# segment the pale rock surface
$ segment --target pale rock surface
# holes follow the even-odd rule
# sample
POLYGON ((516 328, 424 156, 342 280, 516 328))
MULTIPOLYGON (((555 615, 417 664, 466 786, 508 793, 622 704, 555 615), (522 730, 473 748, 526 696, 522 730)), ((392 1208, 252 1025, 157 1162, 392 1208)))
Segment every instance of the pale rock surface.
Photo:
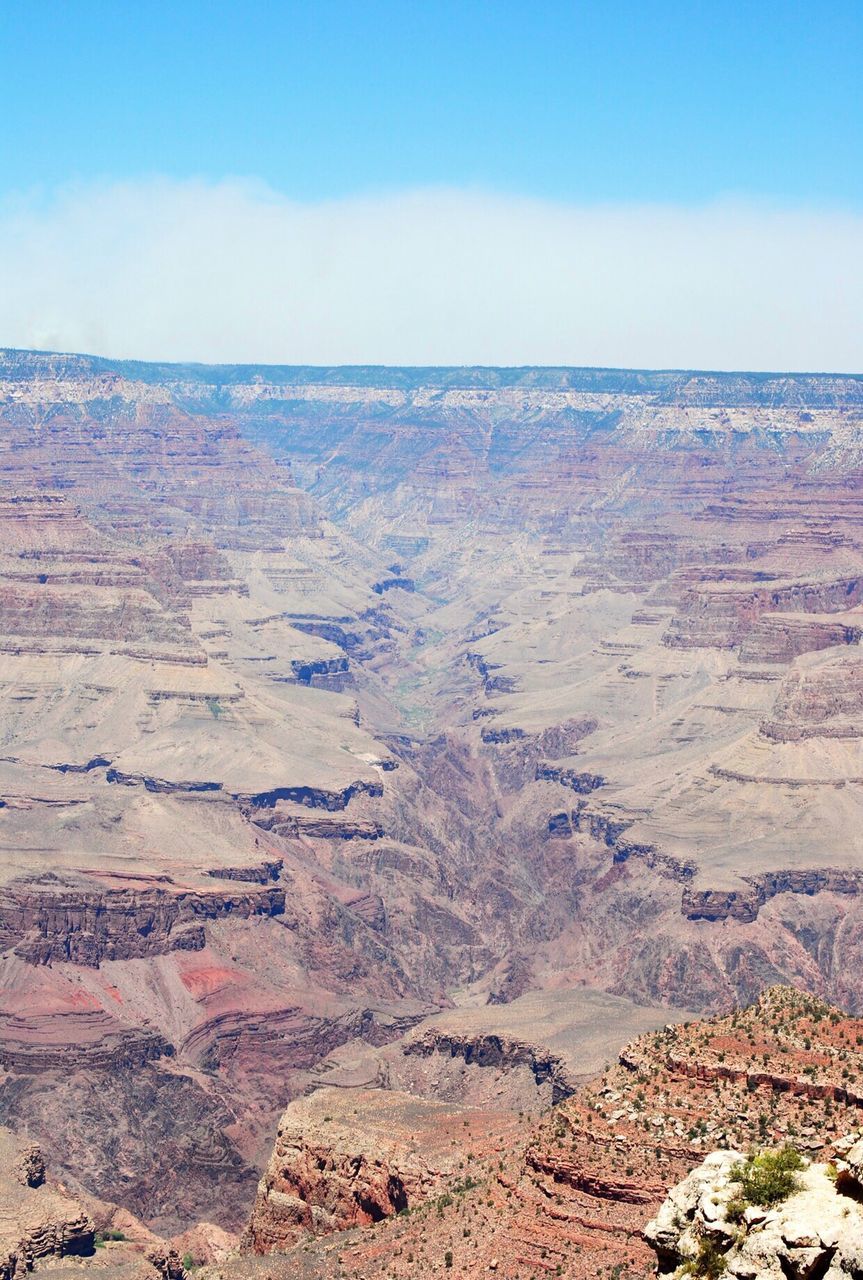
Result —
MULTIPOLYGON (((798 1174, 800 1189, 773 1209, 747 1207, 742 1223, 729 1219, 728 1207, 738 1190, 732 1171, 745 1157, 739 1152, 721 1149, 712 1153, 671 1191, 654 1219, 645 1227, 645 1239, 656 1250, 658 1275, 699 1274, 683 1268, 694 1263, 705 1240, 714 1244, 725 1260, 725 1275, 743 1280, 804 1280, 816 1276, 825 1280, 863 1276, 863 1209, 859 1201, 862 1187, 850 1171, 861 1169, 856 1159, 840 1163, 840 1178, 827 1165, 812 1163, 798 1174)), ((849 1150, 863 1156, 863 1141, 849 1150)))

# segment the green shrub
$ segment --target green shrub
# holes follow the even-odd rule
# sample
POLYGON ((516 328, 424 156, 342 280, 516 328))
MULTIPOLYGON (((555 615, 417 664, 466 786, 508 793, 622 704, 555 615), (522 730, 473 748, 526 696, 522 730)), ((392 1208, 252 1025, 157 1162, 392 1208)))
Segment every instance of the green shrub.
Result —
POLYGON ((102 1231, 96 1231, 94 1238, 94 1242, 97 1248, 102 1247, 108 1242, 116 1241, 118 1242, 125 1241, 127 1238, 124 1232, 118 1229, 109 1228, 102 1231))
POLYGON ((724 1274, 727 1268, 727 1262, 721 1250, 715 1241, 707 1237, 703 1237, 699 1242, 699 1251, 695 1258, 685 1264, 681 1269, 680 1275, 697 1277, 701 1280, 716 1280, 724 1274))
POLYGON ((740 1220, 748 1206, 771 1208, 781 1203, 801 1187, 797 1173, 805 1167, 805 1161, 798 1151, 788 1143, 778 1150, 752 1153, 732 1170, 732 1179, 740 1189, 729 1204, 729 1216, 734 1220, 740 1220))

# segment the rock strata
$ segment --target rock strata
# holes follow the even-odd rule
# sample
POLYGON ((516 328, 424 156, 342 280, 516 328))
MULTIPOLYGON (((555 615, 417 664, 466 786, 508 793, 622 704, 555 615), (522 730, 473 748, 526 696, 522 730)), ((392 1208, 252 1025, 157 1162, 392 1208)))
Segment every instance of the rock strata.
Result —
MULTIPOLYGON (((593 1280, 600 1275, 646 1276, 658 1249, 662 1274, 720 1274, 724 1254, 728 1274, 755 1280, 762 1275, 810 1280, 814 1276, 859 1274, 860 1223, 863 1144, 860 1134, 863 1024, 811 996, 775 987, 752 1007, 702 1022, 671 1025, 644 1034, 621 1052, 620 1059, 532 1123, 523 1115, 471 1111, 457 1102, 422 1104, 401 1092, 349 1086, 347 1079, 289 1107, 246 1234, 245 1249, 265 1253, 279 1280, 308 1257, 310 1275, 337 1276, 340 1268, 363 1280, 386 1271, 406 1280, 420 1266, 434 1271, 451 1250, 453 1271, 467 1280, 493 1273, 508 1280, 547 1273, 571 1280, 593 1280), (780 1204, 744 1207, 739 1221, 732 1221, 728 1204, 740 1190, 731 1173, 752 1151, 790 1144, 800 1153, 800 1189, 780 1204)), ((240 1260, 237 1278, 249 1274, 240 1260)))
MULTIPOLYGON (((863 1010, 863 773, 859 663, 863 600, 863 381, 859 378, 545 369, 309 369, 149 365, 6 351, 0 354, 0 816, 4 854, 0 868, 0 1115, 41 1140, 62 1176, 117 1190, 151 1227, 174 1232, 203 1216, 237 1227, 276 1118, 339 1047, 358 1055, 457 998, 501 1018, 481 1034, 512 1039, 509 1011, 528 996, 549 1005, 557 992, 613 993, 709 1013, 747 1002, 773 983, 789 981, 852 1010, 863 1010)), ((656 1146, 651 1119, 591 1145, 581 1135, 557 1168, 552 1138, 535 1161, 501 1171, 527 1195, 512 1256, 529 1276, 549 1269, 546 1202, 573 1236, 634 1240, 633 1205, 575 1187, 628 1188, 656 1146), (634 1140, 622 1173, 599 1159, 621 1135, 634 1140)), ((402 1082, 441 1081, 450 1100, 467 1080, 474 1102, 530 1112, 556 1085, 495 1057, 490 1040, 480 1056, 401 1056, 402 1082)), ((851 1105, 860 1083, 810 1061, 800 1104, 851 1105)), ((747 1087, 716 1073, 730 1058, 692 1086, 747 1087)), ((674 1052, 676 1090, 694 1067, 674 1052)), ((474 1238, 453 1236, 457 1267, 474 1238)), ((772 1059, 757 1076, 792 1078, 772 1059)))
POLYGON ((4 1280, 12 1280, 31 1270, 40 1261, 93 1254, 95 1226, 82 1206, 59 1189, 46 1182, 44 1161, 39 1147, 20 1143, 7 1129, 1 1129, 0 1135, 0 1277, 4 1280))
POLYGON ((429 1057, 436 1055, 463 1060, 466 1065, 493 1070, 500 1073, 523 1067, 529 1070, 537 1086, 549 1084, 552 1104, 558 1103, 575 1092, 576 1082, 562 1057, 533 1045, 503 1035, 455 1033, 429 1029, 421 1034, 408 1039, 403 1050, 408 1056, 429 1057))
POLYGON ((129 959, 161 954, 174 950, 199 950, 204 947, 203 921, 227 917, 277 916, 284 911, 285 899, 284 889, 271 887, 254 890, 205 894, 172 889, 95 891, 84 888, 34 885, 8 890, 0 906, 0 944, 34 965, 63 961, 97 968, 103 960, 129 959))
POLYGON ((457 1154, 447 1150, 444 1141, 416 1143, 416 1133, 428 1133, 449 1120, 448 1108, 400 1094, 358 1092, 352 1095, 353 1111, 347 1116, 339 1092, 325 1089, 291 1105, 280 1123, 273 1153, 259 1188, 242 1247, 250 1253, 268 1253, 285 1247, 305 1231, 318 1234, 381 1221, 423 1202, 457 1167, 457 1154))

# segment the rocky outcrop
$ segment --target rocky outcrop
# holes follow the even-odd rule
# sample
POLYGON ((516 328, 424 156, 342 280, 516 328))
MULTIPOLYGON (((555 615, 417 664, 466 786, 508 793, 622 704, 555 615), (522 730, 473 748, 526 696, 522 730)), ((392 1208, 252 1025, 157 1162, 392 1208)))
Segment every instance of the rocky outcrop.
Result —
MULTIPOLYGON (((571 718, 536 732, 516 725, 494 724, 480 728, 480 742, 489 750, 487 755, 500 786, 508 792, 520 789, 533 780, 557 781, 574 790, 586 793, 602 783, 602 779, 585 771, 559 767, 548 762, 571 757, 579 752, 581 741, 595 731, 598 722, 592 716, 571 718)), ((473 720, 483 719, 483 708, 473 710, 473 720)), ((486 677, 483 690, 488 693, 488 680, 492 677, 486 677)))
POLYGON ((17 1180, 24 1186, 35 1188, 40 1186, 44 1183, 46 1174, 45 1162, 40 1147, 32 1143, 23 1147, 13 1165, 13 1173, 17 1180))
POLYGON ((863 736, 863 661, 855 654, 841 654, 794 665, 784 676, 769 716, 760 724, 760 731, 764 737, 777 742, 798 742, 813 738, 851 739, 863 736))
POLYGON ((354 1093, 351 1114, 345 1115, 342 1091, 325 1089, 291 1104, 280 1122, 273 1153, 259 1187, 242 1246, 247 1253, 265 1254, 285 1248, 305 1232, 317 1234, 377 1222, 416 1206, 442 1184, 444 1174, 455 1168, 456 1162, 444 1152, 431 1161, 428 1152, 419 1153, 407 1133, 433 1125, 446 1114, 446 1108, 390 1093, 354 1093))
POLYGON ((209 780, 170 780, 137 773, 128 773, 114 767, 106 769, 106 779, 108 783, 131 787, 138 786, 153 794, 170 795, 188 793, 216 793, 224 791, 221 782, 209 780))
POLYGON ((354 620, 349 617, 333 619, 321 618, 311 618, 289 614, 289 620, 293 628, 306 634, 326 640, 349 652, 358 649, 363 645, 364 637, 361 632, 348 629, 346 625, 354 620))
MULTIPOLYGON (((664 637, 664 643, 670 647, 687 648, 702 647, 733 648, 751 633, 763 616, 768 613, 819 614, 842 611, 863 601, 863 575, 851 574, 832 579, 777 581, 764 585, 743 587, 727 582, 707 583, 691 590, 686 594, 664 637)), ((798 653, 818 646, 819 632, 804 625, 792 635, 792 626, 781 646, 793 656, 795 646, 798 653)), ((844 643, 854 643, 854 629, 847 633, 840 628, 844 643)), ((838 643, 836 639, 821 634, 826 643, 838 643)), ((759 646, 753 645, 752 654, 757 654, 759 646)))
POLYGON ((5 1128, 0 1133, 0 1270, 1 1280, 12 1280, 31 1270, 41 1261, 93 1254, 95 1226, 83 1207, 59 1189, 46 1183, 44 1161, 37 1145, 22 1143, 5 1128))
POLYGON ((681 913, 689 920, 707 920, 714 921, 732 919, 748 923, 756 920, 760 907, 767 898, 754 885, 751 890, 735 890, 697 889, 688 886, 684 889, 681 901, 681 913))
POLYGON ((329 840, 377 840, 383 837, 384 829, 379 822, 368 819, 354 819, 307 817, 300 813, 286 812, 277 805, 272 813, 255 818, 255 823, 263 829, 288 837, 300 837, 329 840))
POLYGON ((794 1174, 794 1190, 768 1205, 743 1202, 738 1172, 746 1159, 739 1151, 719 1150, 711 1154, 669 1193, 658 1214, 645 1226, 645 1238, 656 1251, 658 1275, 725 1275, 746 1280, 813 1280, 839 1280, 863 1274, 863 1187, 858 1182, 850 1194, 845 1193, 832 1168, 814 1162, 794 1174))
POLYGON ((836 1102, 855 1111, 863 1107, 863 1091, 856 1071, 846 1064, 852 1056, 856 1062, 860 1052, 856 1042, 852 1054, 843 1044, 850 1030, 856 1035, 858 1022, 818 1000, 791 989, 779 986, 766 989, 752 1007, 712 1021, 706 1043, 695 1044, 685 1028, 666 1027, 664 1036, 639 1038, 620 1050, 619 1063, 632 1076, 666 1074, 680 1081, 727 1082, 742 1086, 748 1097, 764 1089, 776 1098, 836 1102), (752 1028, 767 1018, 780 1019, 773 1034, 762 1032, 763 1052, 755 1059, 746 1045, 752 1043, 752 1028), (823 1019, 829 1019, 830 1031, 820 1029, 823 1019))
POLYGON ((600 1201, 605 1201, 615 1204, 642 1205, 654 1202, 662 1185, 614 1175, 585 1168, 581 1160, 558 1155, 538 1146, 530 1146, 525 1155, 525 1162, 529 1170, 543 1178, 551 1178, 556 1186, 565 1186, 576 1192, 600 1201))
POLYGON ((257 864, 245 866, 211 868, 207 873, 214 878, 262 884, 278 880, 284 863, 282 859, 265 860, 257 864))
POLYGON ((681 912, 689 919, 754 921, 763 905, 779 894, 787 893, 810 896, 826 892, 855 897, 863 891, 863 872, 853 869, 825 868, 817 869, 781 870, 754 876, 742 876, 748 887, 741 890, 698 889, 688 885, 684 888, 681 903, 681 912))
POLYGON ((486 728, 481 730, 481 741, 485 744, 497 745, 510 743, 523 740, 527 735, 525 730, 517 727, 507 728, 486 728))
POLYGON ((589 794, 593 791, 605 785, 605 778, 600 775, 568 769, 563 769, 548 765, 537 765, 535 777, 537 781, 547 781, 556 782, 580 794, 589 794))
POLYGON ((570 814, 564 811, 553 814, 549 817, 547 826, 548 836, 555 839, 568 839, 572 837, 574 830, 570 814))
POLYGON ((315 659, 294 659, 291 663, 291 668, 298 683, 313 687, 339 692, 351 687, 353 683, 353 677, 350 671, 348 658, 315 659))
POLYGON ((341 789, 331 790, 322 787, 300 786, 281 786, 258 792, 229 792, 220 781, 204 780, 171 780, 138 773, 126 773, 112 766, 106 772, 107 782, 130 787, 141 787, 152 794, 169 795, 194 794, 221 794, 253 810, 273 808, 280 800, 311 807, 335 811, 344 809, 356 795, 380 796, 383 791, 382 784, 363 780, 356 781, 341 789))
POLYGON ((549 820, 548 833, 558 838, 576 832, 589 834, 594 840, 600 841, 613 851, 614 864, 624 863, 633 858, 641 860, 649 867, 658 870, 662 876, 685 885, 692 880, 698 868, 692 860, 684 860, 663 852, 651 843, 629 840, 626 835, 637 820, 633 817, 622 817, 590 809, 587 801, 580 801, 570 815, 555 815, 549 820))
MULTIPOLYGON (((538 1206, 521 1222, 549 1214, 542 1245, 570 1240, 568 1232, 577 1221, 583 1249, 595 1251, 574 1274, 585 1278, 599 1273, 610 1249, 625 1273, 646 1274, 642 1234, 647 1217, 683 1229, 686 1208, 679 1200, 675 1210, 662 1209, 668 1186, 683 1181, 704 1158, 705 1150, 734 1145, 737 1152, 792 1141, 806 1157, 823 1160, 835 1155, 849 1162, 858 1161, 852 1144, 840 1138, 850 1123, 859 1124, 857 1104, 846 1096, 851 1078, 857 1079, 860 1050, 856 1044, 860 1023, 824 1003, 787 988, 772 988, 753 1007, 698 1023, 668 1027, 646 1034, 621 1051, 620 1060, 552 1112, 526 1149, 523 1169, 536 1184, 538 1206)), ((690 1257, 666 1255, 668 1275, 690 1257)), ((525 1175, 511 1179, 515 1194, 526 1198, 525 1175)), ((839 1188, 844 1175, 841 1159, 836 1160, 839 1188)), ((752 1280, 763 1273, 756 1270, 739 1272, 752 1280)), ((706 1218, 706 1235, 719 1214, 706 1218)), ((691 1274, 721 1274, 693 1267, 691 1274)))
POLYGON ((538 1087, 550 1084, 552 1105, 558 1103, 575 1092, 576 1082, 563 1058, 559 1055, 531 1044, 502 1035, 488 1034, 473 1035, 448 1032, 430 1028, 418 1036, 408 1038, 403 1050, 406 1055, 429 1058, 436 1055, 463 1060, 466 1065, 490 1069, 503 1074, 523 1066, 528 1069, 538 1087))
POLYGON ((0 1026, 0 1067, 7 1071, 38 1075, 68 1068, 73 1057, 77 1068, 111 1072, 140 1069, 162 1057, 169 1058, 174 1055, 174 1046, 160 1033, 137 1030, 108 1029, 101 1037, 85 1039, 79 1031, 80 1039, 73 1038, 74 1024, 66 1026, 66 1038, 62 1038, 59 1027, 54 1041, 47 1035, 38 1033, 41 1029, 7 1017, 0 1026))
POLYGON ((339 790, 328 790, 321 788, 302 786, 292 786, 278 787, 264 792, 242 795, 238 794, 236 798, 255 809, 263 809, 274 808, 281 800, 313 808, 321 808, 332 812, 345 809, 354 797, 364 794, 375 798, 383 795, 383 787, 381 783, 358 780, 339 790))
POLYGON ((770 613, 762 616, 745 638, 739 649, 740 661, 750 663, 787 664, 802 654, 839 646, 858 645, 863 635, 863 625, 842 620, 784 613, 770 613))
POLYGON ((395 588, 399 588, 412 593, 416 590, 414 580, 408 577, 401 577, 397 576, 377 582, 372 585, 372 590, 377 594, 381 595, 390 590, 395 588))
POLYGON ((147 1252, 147 1259, 161 1280, 186 1280, 186 1271, 181 1256, 176 1248, 169 1246, 158 1245, 150 1248, 147 1252))
POLYGON ((280 915, 285 909, 285 891, 277 887, 206 893, 171 887, 105 889, 34 881, 7 887, 0 896, 0 947, 11 950, 32 964, 49 964, 63 961, 96 968, 104 960, 129 959, 164 954, 174 950, 197 950, 204 946, 204 922, 228 917, 245 918, 280 915))

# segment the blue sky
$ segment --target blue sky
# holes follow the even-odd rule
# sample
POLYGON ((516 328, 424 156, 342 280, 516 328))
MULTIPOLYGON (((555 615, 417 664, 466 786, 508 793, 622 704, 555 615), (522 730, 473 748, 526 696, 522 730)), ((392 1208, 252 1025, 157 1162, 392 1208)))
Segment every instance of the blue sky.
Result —
POLYGON ((861 72, 863 5, 857 0, 755 0, 576 3, 455 0, 282 3, 164 0, 4 0, 0 100, 4 128, 2 182, 6 189, 54 186, 67 180, 151 175, 259 178, 291 197, 307 199, 441 183, 570 200, 699 201, 730 193, 795 201, 859 206, 863 199, 861 72))
POLYGON ((258 0, 3 0, 0 14, 0 343, 71 348, 142 357, 427 363, 584 363, 757 368, 863 368, 863 0, 716 0, 417 2, 258 0))

